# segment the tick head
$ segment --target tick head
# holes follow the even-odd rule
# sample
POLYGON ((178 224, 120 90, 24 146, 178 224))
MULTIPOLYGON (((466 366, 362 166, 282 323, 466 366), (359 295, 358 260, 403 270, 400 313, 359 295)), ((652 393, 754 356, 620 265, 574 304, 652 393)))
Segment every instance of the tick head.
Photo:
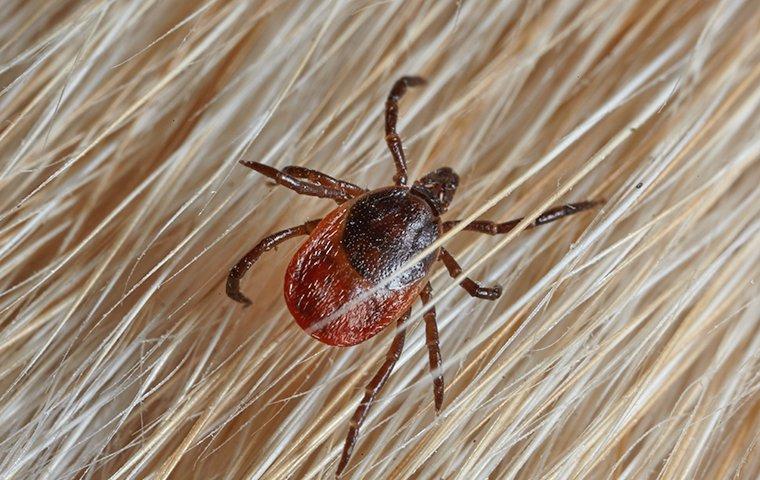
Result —
POLYGON ((428 200, 439 215, 446 212, 453 198, 459 183, 459 177, 450 167, 443 167, 427 174, 415 182, 412 189, 428 200))

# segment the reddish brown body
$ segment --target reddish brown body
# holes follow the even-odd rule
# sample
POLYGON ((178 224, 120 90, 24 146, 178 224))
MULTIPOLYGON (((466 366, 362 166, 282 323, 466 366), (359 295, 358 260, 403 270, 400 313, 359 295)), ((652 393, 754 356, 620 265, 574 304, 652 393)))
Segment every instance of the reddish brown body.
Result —
POLYGON ((329 345, 348 346, 357 344, 369 339, 406 312, 425 284, 425 277, 438 252, 434 252, 408 270, 385 282, 407 262, 438 238, 440 231, 439 218, 425 200, 404 187, 392 187, 372 191, 339 206, 320 222, 294 256, 286 272, 284 294, 289 309, 299 325, 313 337, 329 345))

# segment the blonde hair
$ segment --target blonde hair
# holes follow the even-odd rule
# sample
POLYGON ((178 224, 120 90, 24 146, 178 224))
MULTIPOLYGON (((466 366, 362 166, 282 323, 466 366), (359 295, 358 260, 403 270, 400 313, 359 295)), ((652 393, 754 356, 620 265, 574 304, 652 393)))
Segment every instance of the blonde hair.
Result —
POLYGON ((224 281, 229 267, 265 234, 323 216, 334 204, 279 188, 236 163, 243 158, 278 167, 301 164, 373 189, 391 183, 393 165, 383 140, 382 111, 390 85, 402 74, 422 74, 429 84, 409 92, 401 102, 399 126, 413 179, 442 165, 456 169, 462 181, 446 219, 529 217, 557 204, 605 197, 605 206, 538 229, 494 237, 461 232, 445 241, 471 277, 506 288, 494 303, 472 299, 439 266, 432 276, 447 386, 442 414, 436 418, 418 304, 409 326, 405 351, 364 425, 345 477, 371 479, 759 478, 760 307, 757 280, 760 251, 760 136, 760 14, 754 1, 403 2, 229 0, 140 2, 31 0, 11 2, 0 28, 0 478, 72 478, 332 478, 352 413, 389 345, 388 332, 351 349, 328 348, 300 332, 281 300, 283 268, 299 242, 294 240, 263 256, 241 285, 255 305, 244 310, 225 296, 224 281))

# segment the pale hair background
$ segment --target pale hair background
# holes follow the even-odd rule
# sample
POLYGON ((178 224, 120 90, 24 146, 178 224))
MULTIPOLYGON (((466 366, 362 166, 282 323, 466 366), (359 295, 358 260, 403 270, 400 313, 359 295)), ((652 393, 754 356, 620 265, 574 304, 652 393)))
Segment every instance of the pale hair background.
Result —
POLYGON ((306 336, 292 320, 281 297, 284 268, 301 240, 293 240, 266 254, 241 284, 255 305, 245 310, 224 296, 224 280, 230 266, 265 234, 325 215, 334 203, 297 195, 236 164, 242 158, 277 166, 302 165, 372 188, 390 183, 394 167, 383 141, 383 104, 393 81, 402 74, 423 74, 430 82, 403 97, 399 124, 413 178, 446 164, 460 172, 461 186, 447 218, 511 219, 563 203, 603 197, 607 205, 536 230, 495 237, 463 232, 444 242, 474 278, 506 287, 498 302, 471 299, 438 265, 432 275, 447 385, 443 414, 436 419, 418 304, 403 356, 366 422, 345 477, 360 479, 642 479, 755 479, 760 477, 760 188, 760 9, 756 1, 397 1, 93 0, 73 1, 5 0, 0 18, 0 479, 155 479, 332 478, 353 410, 389 345, 392 329, 353 349, 330 348, 306 336))

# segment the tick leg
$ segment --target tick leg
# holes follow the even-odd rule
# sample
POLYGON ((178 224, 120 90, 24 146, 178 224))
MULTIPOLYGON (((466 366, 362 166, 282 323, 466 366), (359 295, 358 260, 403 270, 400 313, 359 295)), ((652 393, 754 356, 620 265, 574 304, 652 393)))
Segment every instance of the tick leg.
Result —
POLYGON ((385 139, 394 161, 396 168, 396 174, 393 178, 396 186, 406 185, 407 179, 407 166, 402 144, 401 140, 396 130, 398 115, 398 102, 405 93, 407 88, 425 84, 427 82, 423 78, 416 76, 405 76, 396 81, 386 101, 385 124, 385 139))
POLYGON ((338 478, 347 465, 350 458, 360 429, 364 421, 369 410, 374 402, 376 396, 385 384, 402 352, 405 339, 405 323, 409 316, 410 309, 402 315, 397 322, 397 333, 386 356, 386 360, 366 387, 364 397, 355 412, 350 423, 350 427, 344 444, 344 448, 342 454, 336 473, 336 478, 338 478))
POLYGON ((297 236, 307 235, 314 229, 321 219, 317 219, 305 223, 299 226, 286 229, 268 236, 261 240, 257 245, 238 261, 236 265, 230 270, 226 285, 226 293, 232 299, 247 306, 251 305, 251 300, 240 292, 239 284, 240 280, 255 262, 257 261, 261 254, 272 249, 284 241, 297 236))
POLYGON ((338 204, 351 198, 349 194, 340 190, 326 187, 322 185, 317 185, 300 180, 294 176, 278 170, 274 168, 258 162, 240 161, 241 164, 254 170, 272 179, 279 184, 295 191, 300 194, 336 200, 338 204))
MULTIPOLYGON (((527 228, 532 228, 549 223, 554 221, 595 207, 603 204, 604 200, 594 200, 564 205, 547 210, 537 217, 527 228)), ((464 230, 474 231, 491 235, 502 234, 509 232, 523 220, 523 218, 516 219, 501 223, 497 223, 490 221, 475 221, 467 225, 464 230)), ((443 232, 447 231, 461 222, 458 220, 444 222, 442 225, 443 232)))
POLYGON ((321 172, 303 167, 297 166, 290 166, 283 168, 282 172, 297 178, 304 178, 311 182, 333 190, 338 190, 347 194, 353 197, 363 194, 366 190, 356 185, 330 176, 321 172))
MULTIPOLYGON (((485 287, 469 278, 465 277, 459 284, 473 297, 490 300, 494 300, 500 297, 502 292, 501 286, 497 285, 493 287, 485 287)), ((445 265, 451 277, 455 278, 461 274, 462 270, 460 266, 451 254, 443 248, 441 248, 439 258, 445 265)))
MULTIPOLYGON (((440 413, 443 402, 444 390, 444 381, 442 369, 442 359, 440 351, 438 330, 436 320, 436 311, 434 305, 424 313, 424 318, 426 329, 426 341, 429 357, 430 370, 433 377, 434 393, 434 401, 436 414, 440 413)), ((424 305, 430 303, 432 292, 432 288, 430 283, 428 282, 420 293, 420 297, 424 305)))

